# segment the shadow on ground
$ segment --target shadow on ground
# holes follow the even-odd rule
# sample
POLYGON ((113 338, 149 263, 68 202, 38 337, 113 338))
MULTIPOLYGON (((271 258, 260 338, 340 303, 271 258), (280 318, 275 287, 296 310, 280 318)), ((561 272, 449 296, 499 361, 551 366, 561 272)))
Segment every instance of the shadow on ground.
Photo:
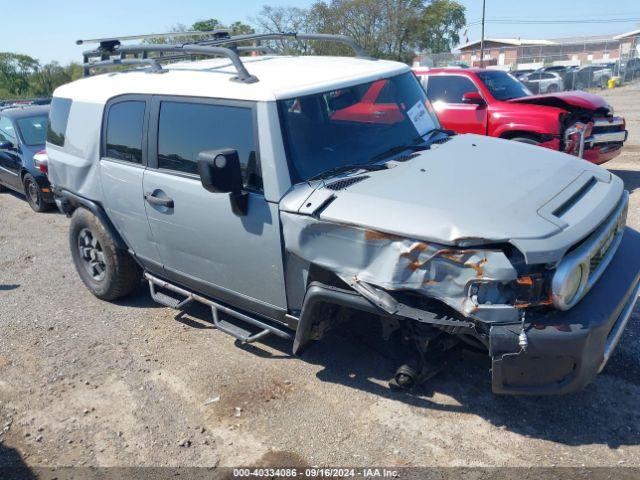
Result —
MULTIPOLYGON (((497 426, 528 437, 542 439, 568 445, 605 444, 612 448, 624 445, 640 445, 640 413, 637 409, 637 400, 640 389, 640 347, 634 339, 640 337, 640 305, 638 305, 626 330, 620 345, 602 374, 582 392, 565 396, 531 397, 503 396, 494 395, 491 391, 490 361, 486 354, 461 350, 452 355, 446 369, 411 393, 400 392, 389 389, 387 383, 398 366, 386 353, 377 328, 371 328, 370 319, 364 318, 351 325, 331 332, 320 341, 313 343, 299 360, 323 367, 317 374, 319 380, 343 385, 410 405, 415 408, 476 415, 497 426), (438 402, 441 394, 456 401, 438 402)), ((237 342, 238 347, 268 360, 291 358, 291 342, 275 337, 269 337, 258 343, 248 345, 237 342)), ((206 324, 211 324, 207 309, 191 308, 188 316, 206 324)))
POLYGON ((611 169, 610 172, 619 177, 624 181, 625 189, 631 193, 640 188, 640 171, 626 170, 619 170, 611 169))
POLYGON ((37 477, 24 461, 18 451, 5 445, 0 441, 0 478, 4 479, 19 480, 35 480, 37 477))

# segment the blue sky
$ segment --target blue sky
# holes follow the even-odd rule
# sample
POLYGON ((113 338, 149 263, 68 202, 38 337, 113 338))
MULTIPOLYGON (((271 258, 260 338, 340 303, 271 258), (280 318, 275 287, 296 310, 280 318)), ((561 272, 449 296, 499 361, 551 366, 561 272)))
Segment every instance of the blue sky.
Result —
MULTIPOLYGON (((10 51, 28 54, 44 62, 55 60, 66 63, 72 60, 80 60, 82 48, 74 43, 77 38, 85 38, 147 33, 166 31, 178 23, 189 25, 198 20, 213 17, 229 23, 237 19, 249 23, 264 4, 305 7, 312 4, 314 0, 187 0, 169 1, 147 0, 65 0, 59 3, 48 0, 5 0, 0 31, 0 51, 10 51)), ((487 18, 506 17, 534 20, 640 18, 640 2, 636 0, 487 0, 487 18)), ((486 35, 492 37, 552 38, 556 37, 623 33, 640 27, 636 20, 620 23, 533 25, 503 24, 487 24, 486 35)), ((467 8, 467 19, 470 23, 481 18, 481 0, 460 0, 467 8)), ((468 27, 469 40, 474 40, 480 37, 480 25, 468 27)))

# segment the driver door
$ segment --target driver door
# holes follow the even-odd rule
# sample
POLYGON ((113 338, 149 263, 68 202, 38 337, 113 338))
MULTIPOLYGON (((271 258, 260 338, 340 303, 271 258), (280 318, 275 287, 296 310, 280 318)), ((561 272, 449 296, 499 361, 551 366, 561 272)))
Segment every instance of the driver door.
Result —
POLYGON ((153 96, 150 125, 149 166, 144 175, 143 186, 147 216, 168 279, 214 298, 272 318, 282 316, 286 309, 278 204, 265 200, 262 185, 256 123, 255 103, 191 98, 153 96), (236 215, 232 210, 229 194, 209 192, 202 187, 197 167, 197 157, 200 151, 230 148, 237 150, 242 168, 244 189, 250 193, 247 215, 236 215))
POLYGON ((443 127, 459 133, 471 133, 483 135, 487 135, 487 105, 468 104, 463 102, 463 94, 470 92, 479 92, 475 84, 467 77, 460 75, 427 75, 426 89, 427 95, 443 127))
POLYGON ((0 142, 11 142, 14 146, 11 148, 0 150, 0 179, 4 184, 21 190, 20 179, 21 161, 18 152, 18 144, 17 133, 11 120, 6 117, 0 117, 0 142))

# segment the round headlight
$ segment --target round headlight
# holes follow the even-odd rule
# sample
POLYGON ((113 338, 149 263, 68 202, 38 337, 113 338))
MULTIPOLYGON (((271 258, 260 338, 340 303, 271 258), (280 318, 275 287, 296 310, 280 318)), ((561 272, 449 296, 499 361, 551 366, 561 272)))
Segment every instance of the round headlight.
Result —
POLYGON ((564 289, 564 295, 565 303, 570 304, 574 299, 579 290, 582 283, 583 275, 583 269, 582 265, 578 265, 568 276, 566 279, 564 289))
POLYGON ((579 264, 569 271, 565 269, 557 271, 553 279, 552 286, 554 302, 557 308, 564 310, 572 307, 583 286, 586 282, 588 274, 588 266, 583 264, 579 264))

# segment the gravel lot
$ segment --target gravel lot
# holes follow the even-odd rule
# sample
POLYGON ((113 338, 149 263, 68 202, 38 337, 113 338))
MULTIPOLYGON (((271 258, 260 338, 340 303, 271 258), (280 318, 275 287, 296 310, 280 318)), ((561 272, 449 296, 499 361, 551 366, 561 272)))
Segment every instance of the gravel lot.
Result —
MULTIPOLYGON (((595 382, 579 395, 555 398, 495 397, 490 391, 489 362, 483 357, 454 361, 448 369, 412 395, 390 392, 385 384, 395 365, 354 333, 338 332, 311 347, 302 359, 291 357, 289 344, 274 338, 253 346, 241 346, 206 322, 206 311, 194 309, 182 314, 153 304, 146 289, 117 305, 97 300, 84 287, 74 269, 67 246, 68 219, 57 213, 35 215, 19 195, 1 194, 0 199, 0 466, 11 462, 33 466, 233 466, 237 465, 448 466, 640 466, 640 413, 637 406, 640 390, 640 308, 636 310, 615 355, 595 382)), ((606 167, 623 178, 632 197, 628 224, 640 230, 640 84, 604 93, 619 114, 626 116, 631 136, 623 154, 606 167)))

